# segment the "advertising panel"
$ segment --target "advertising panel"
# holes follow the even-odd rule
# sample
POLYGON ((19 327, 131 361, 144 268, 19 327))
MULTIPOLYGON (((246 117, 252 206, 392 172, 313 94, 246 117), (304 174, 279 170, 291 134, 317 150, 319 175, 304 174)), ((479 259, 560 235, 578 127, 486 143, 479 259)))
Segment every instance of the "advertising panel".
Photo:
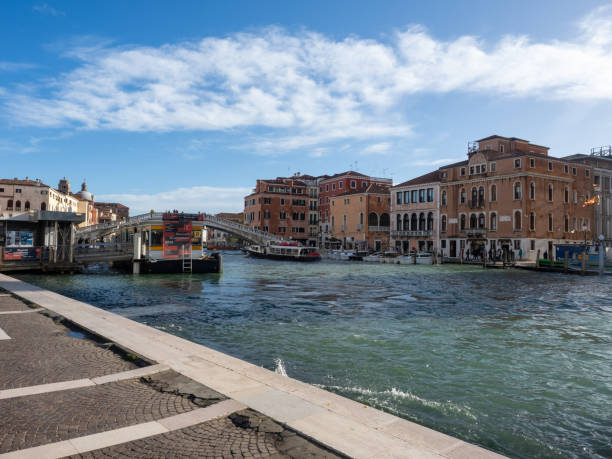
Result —
POLYGON ((40 260, 41 256, 41 247, 5 247, 4 250, 3 259, 6 261, 33 261, 40 260))
POLYGON ((165 214, 163 218, 163 259, 176 259, 183 256, 183 250, 186 256, 191 256, 191 233, 192 223, 183 219, 179 219, 178 215, 172 214, 165 214))
POLYGON ((33 247, 33 231, 8 231, 6 237, 6 247, 33 247))

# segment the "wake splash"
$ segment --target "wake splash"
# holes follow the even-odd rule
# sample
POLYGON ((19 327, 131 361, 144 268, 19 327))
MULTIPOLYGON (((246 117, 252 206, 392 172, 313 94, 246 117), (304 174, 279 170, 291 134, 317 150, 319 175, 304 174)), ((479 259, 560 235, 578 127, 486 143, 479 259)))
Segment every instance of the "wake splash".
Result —
MULTIPOLYGON (((416 402, 424 406, 440 411, 446 414, 453 412, 475 420, 478 418, 471 412, 469 407, 456 404, 450 401, 443 402, 428 400, 411 393, 393 387, 389 389, 381 391, 376 391, 369 389, 356 386, 351 387, 337 386, 333 385, 329 386, 318 384, 314 384, 322 389, 359 394, 369 398, 383 405, 387 406, 387 399, 402 400, 408 400, 416 402)), ((390 407, 393 411, 400 413, 395 407, 390 407)))
POLYGON ((278 374, 285 377, 288 377, 283 361, 279 358, 275 358, 275 367, 274 371, 278 374))

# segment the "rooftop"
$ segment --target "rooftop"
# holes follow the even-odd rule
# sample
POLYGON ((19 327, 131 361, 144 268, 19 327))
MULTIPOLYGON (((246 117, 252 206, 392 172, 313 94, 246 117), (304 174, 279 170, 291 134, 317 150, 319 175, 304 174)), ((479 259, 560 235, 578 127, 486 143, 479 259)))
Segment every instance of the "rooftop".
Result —
MULTIPOLYGON (((405 186, 426 184, 430 183, 439 182, 441 177, 441 173, 439 169, 435 171, 431 172, 396 185, 393 187, 400 187, 405 186)), ((444 167, 450 167, 449 165, 444 167)), ((464 162, 467 164, 467 161, 464 162)))

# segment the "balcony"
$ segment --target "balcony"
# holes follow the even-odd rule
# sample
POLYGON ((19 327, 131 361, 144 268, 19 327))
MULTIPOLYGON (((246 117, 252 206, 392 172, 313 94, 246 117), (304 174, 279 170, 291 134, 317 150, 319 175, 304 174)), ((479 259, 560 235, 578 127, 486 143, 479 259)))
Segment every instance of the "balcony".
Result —
POLYGON ((465 229, 466 234, 468 238, 482 238, 486 236, 486 228, 467 228, 469 229, 465 229))
POLYGON ((407 237, 431 237, 434 231, 428 230, 412 230, 414 231, 406 230, 395 230, 391 232, 391 236, 396 238, 407 237))
POLYGON ((469 207, 472 209, 484 208, 485 206, 485 200, 483 199, 475 199, 473 200, 469 200, 468 203, 469 207))
POLYGON ((388 232, 390 231, 390 227, 388 226, 368 226, 368 231, 373 232, 388 232))

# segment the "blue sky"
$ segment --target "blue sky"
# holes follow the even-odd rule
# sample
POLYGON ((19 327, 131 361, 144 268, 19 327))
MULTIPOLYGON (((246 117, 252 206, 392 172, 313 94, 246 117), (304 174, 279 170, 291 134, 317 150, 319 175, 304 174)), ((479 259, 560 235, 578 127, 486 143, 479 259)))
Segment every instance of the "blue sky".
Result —
POLYGON ((64 175, 76 186, 85 178, 97 200, 118 200, 131 206, 133 212, 173 208, 210 211, 239 211, 256 178, 271 178, 299 171, 312 174, 334 173, 349 169, 403 181, 465 157, 467 142, 495 133, 523 138, 551 147, 551 154, 561 156, 612 143, 612 7, 607 2, 583 1, 450 2, 362 1, 160 2, 150 1, 58 2, 4 2, 0 4, 0 152, 2 177, 39 177, 52 186, 64 175))

